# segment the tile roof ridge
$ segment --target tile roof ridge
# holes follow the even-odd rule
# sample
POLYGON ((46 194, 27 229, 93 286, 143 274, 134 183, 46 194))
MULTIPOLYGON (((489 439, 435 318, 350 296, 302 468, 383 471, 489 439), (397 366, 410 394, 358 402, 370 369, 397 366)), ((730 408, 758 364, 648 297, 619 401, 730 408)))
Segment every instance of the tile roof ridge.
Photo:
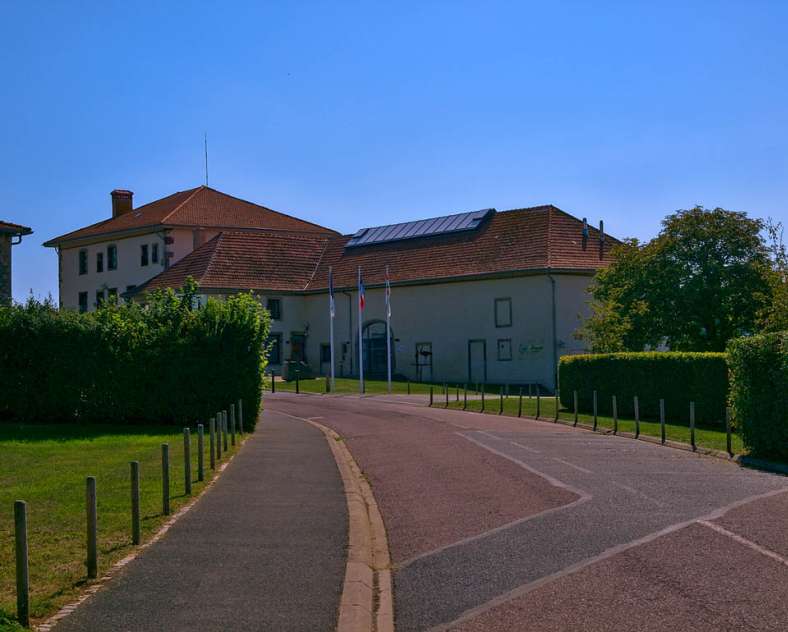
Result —
MULTIPOLYGON (((223 241, 224 233, 221 232, 201 246, 204 247, 211 243, 212 246, 209 253, 207 265, 206 265, 200 280, 204 279, 212 272, 215 256, 218 251, 221 241, 223 241)), ((196 251, 192 251, 193 254, 196 251)))
POLYGON ((159 224, 165 224, 170 217, 177 211, 180 209, 188 202, 199 192, 208 187, 201 185, 191 190, 191 193, 180 203, 171 211, 164 217, 160 220, 159 224))
POLYGON ((330 239, 326 238, 319 256, 311 274, 309 278, 306 283, 302 289, 303 291, 307 290, 313 281, 322 262, 329 245, 330 239))

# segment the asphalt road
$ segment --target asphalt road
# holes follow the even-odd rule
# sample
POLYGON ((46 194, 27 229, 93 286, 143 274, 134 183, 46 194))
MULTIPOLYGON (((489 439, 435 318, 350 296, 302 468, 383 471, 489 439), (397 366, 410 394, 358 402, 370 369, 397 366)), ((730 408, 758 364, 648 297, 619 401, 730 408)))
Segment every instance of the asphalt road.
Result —
POLYGON ((322 433, 310 425, 267 411, 254 436, 249 439, 213 487, 161 539, 128 565, 112 581, 54 627, 55 632, 65 632, 298 631, 334 630, 345 570, 347 538, 347 512, 343 487, 333 456, 322 433))
POLYGON ((744 469, 731 463, 657 445, 547 423, 428 408, 396 397, 321 396, 280 394, 268 398, 267 407, 301 417, 316 418, 342 435, 371 483, 386 523, 394 564, 396 630, 438 630, 784 630, 788 628, 788 478, 744 469))

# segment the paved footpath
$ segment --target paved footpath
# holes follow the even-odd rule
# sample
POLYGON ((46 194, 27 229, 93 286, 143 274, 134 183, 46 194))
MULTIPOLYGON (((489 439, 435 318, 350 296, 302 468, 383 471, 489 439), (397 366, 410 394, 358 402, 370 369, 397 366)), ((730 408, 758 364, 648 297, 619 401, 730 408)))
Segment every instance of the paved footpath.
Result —
POLYGON ((347 511, 342 482, 327 441, 319 430, 303 422, 266 410, 258 427, 212 488, 157 542, 124 568, 114 579, 55 627, 54 632, 307 631, 334 630, 346 565, 347 511))
POLYGON ((385 521, 393 563, 395 620, 397 631, 450 630, 455 632, 538 631, 787 630, 788 624, 788 478, 744 469, 729 462, 643 442, 575 429, 564 425, 425 407, 393 396, 380 397, 291 395, 282 393, 268 399, 267 407, 299 417, 317 419, 340 434, 369 480, 385 521))

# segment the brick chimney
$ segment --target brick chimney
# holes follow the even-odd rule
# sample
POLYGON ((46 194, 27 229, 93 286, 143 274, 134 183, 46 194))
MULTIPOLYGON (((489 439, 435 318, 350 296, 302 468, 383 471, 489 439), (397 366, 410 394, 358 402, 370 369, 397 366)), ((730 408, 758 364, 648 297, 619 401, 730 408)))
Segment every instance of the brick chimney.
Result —
POLYGON ((111 192, 112 204, 112 217, 115 218, 132 211, 133 209, 133 204, 132 200, 133 196, 133 191, 116 189, 111 192))

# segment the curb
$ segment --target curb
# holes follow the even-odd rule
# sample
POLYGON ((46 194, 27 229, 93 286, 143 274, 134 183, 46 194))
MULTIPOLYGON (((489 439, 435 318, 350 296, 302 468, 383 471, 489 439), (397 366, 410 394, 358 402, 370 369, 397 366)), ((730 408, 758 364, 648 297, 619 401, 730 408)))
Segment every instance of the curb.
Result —
POLYGON ((390 556, 384 523, 370 486, 341 437, 333 430, 312 420, 305 420, 324 433, 340 472, 344 487, 349 517, 348 556, 336 632, 394 632, 393 597, 390 556))
POLYGON ((216 469, 216 473, 212 479, 206 483, 198 495, 189 501, 167 519, 165 523, 152 535, 150 539, 135 547, 128 555, 114 563, 100 578, 89 585, 75 601, 65 605, 53 615, 48 618, 42 623, 30 627, 36 632, 50 632, 56 624, 76 610, 81 605, 101 589, 123 569, 126 565, 134 560, 153 544, 159 541, 176 522, 192 508, 219 479, 221 474, 238 454, 243 446, 254 433, 246 433, 246 437, 242 439, 235 452, 216 469))

